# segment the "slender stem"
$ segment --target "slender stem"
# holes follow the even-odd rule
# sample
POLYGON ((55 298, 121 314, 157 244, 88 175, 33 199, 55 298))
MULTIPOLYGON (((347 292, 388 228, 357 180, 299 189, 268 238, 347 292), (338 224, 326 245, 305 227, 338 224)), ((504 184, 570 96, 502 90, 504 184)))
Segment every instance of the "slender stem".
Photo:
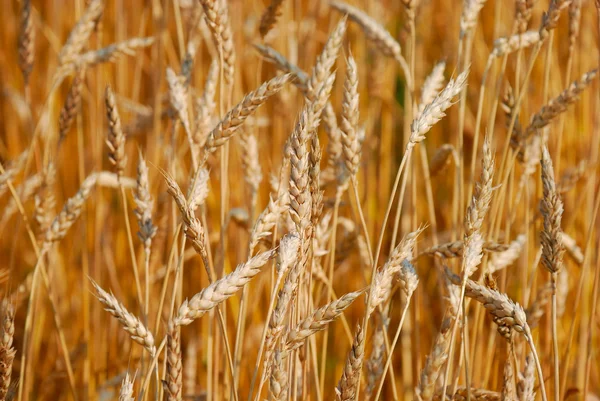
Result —
POLYGON ((372 251, 370 237, 362 208, 360 201, 360 197, 358 191, 358 184, 357 180, 355 176, 353 176, 351 181, 352 183, 353 191, 355 199, 357 210, 361 223, 369 256, 371 265, 374 266, 373 252, 372 251))
POLYGON ((525 336, 529 344, 535 360, 538 375, 539 383, 539 387, 541 391, 543 401, 548 401, 547 399, 544 382, 544 378, 539 358, 530 332, 529 327, 526 327, 526 331, 525 336))
MULTIPOLYGON (((589 316, 589 322, 588 327, 590 331, 588 334, 587 345, 588 356, 586 358, 583 394, 587 394, 589 386, 589 381, 592 359, 595 355, 592 349, 594 333, 596 326, 595 322, 596 318, 596 312, 598 304, 598 298, 600 279, 600 267, 597 263, 594 275, 594 280, 591 301, 591 312, 589 316)), ((600 247, 600 238, 598 244, 600 247)))
MULTIPOLYGON (((253 392, 256 381, 260 363, 263 355, 266 336, 268 329, 268 325, 271 318, 272 313, 274 309, 275 302, 274 301, 276 297, 278 288, 280 284, 282 277, 278 276, 276 283, 272 290, 271 295, 271 300, 269 304, 269 308, 266 319, 266 323, 264 326, 260 344, 256 360, 255 367, 252 378, 251 382, 250 391, 249 390, 247 401, 251 401, 252 399, 253 392)), ((266 363, 269 361, 265 361, 265 365, 266 363)))
POLYGON ((119 178, 119 185, 120 189, 126 228, 128 244, 130 253, 134 276, 135 281, 138 300, 140 307, 144 309, 143 314, 145 315, 147 312, 144 307, 144 303, 142 299, 142 291, 140 283, 138 267, 131 232, 131 228, 128 210, 126 195, 124 187, 122 183, 119 178))
MULTIPOLYGON (((333 275, 335 262, 336 248, 336 240, 339 206, 344 189, 344 186, 338 186, 336 190, 335 200, 333 212, 332 227, 332 232, 330 238, 330 249, 328 275, 329 282, 333 282, 333 275)), ((324 390, 325 374, 325 365, 327 357, 328 327, 324 331, 322 340, 321 361, 319 382, 321 390, 324 390)), ((327 291, 326 302, 330 301, 332 292, 331 290, 331 286, 328 286, 327 291)), ((323 398, 323 394, 321 394, 321 398, 323 398)))
POLYGON ((395 336, 387 356, 385 365, 383 370, 381 379, 379 383, 377 392, 374 398, 374 401, 378 401, 379 397, 380 397, 385 379, 392 360, 393 352, 395 348, 400 335, 401 331, 410 303, 411 297, 408 297, 404 308, 402 312, 401 318, 395 334, 395 336))
POLYGON ((555 401, 560 401, 560 397, 559 386, 560 382, 559 375, 559 355, 558 346, 557 323, 557 296, 556 292, 557 278, 557 273, 553 272, 551 275, 552 291, 552 337, 553 343, 554 365, 554 395, 555 401))

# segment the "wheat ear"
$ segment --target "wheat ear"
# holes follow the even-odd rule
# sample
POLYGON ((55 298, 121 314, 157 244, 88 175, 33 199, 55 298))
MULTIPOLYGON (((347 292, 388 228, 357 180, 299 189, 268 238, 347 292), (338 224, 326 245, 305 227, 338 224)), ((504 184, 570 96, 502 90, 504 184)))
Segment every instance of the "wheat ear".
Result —
POLYGON ((139 318, 138 318, 128 311, 116 298, 112 293, 110 294, 101 288, 95 281, 89 278, 97 292, 97 299, 105 306, 105 310, 115 317, 121 324, 124 330, 128 332, 132 339, 134 341, 143 346, 153 358, 156 353, 156 348, 153 335, 142 323, 139 318))

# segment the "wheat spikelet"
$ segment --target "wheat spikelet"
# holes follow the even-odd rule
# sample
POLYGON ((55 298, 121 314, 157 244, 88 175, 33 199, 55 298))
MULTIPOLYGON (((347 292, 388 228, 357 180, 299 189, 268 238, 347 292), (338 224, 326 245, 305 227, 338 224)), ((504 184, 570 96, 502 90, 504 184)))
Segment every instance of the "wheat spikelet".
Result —
POLYGON ((179 328, 170 321, 167 333, 166 374, 166 378, 163 384, 167 395, 166 399, 169 401, 182 401, 182 360, 179 328))
POLYGON ((542 17, 542 22, 539 30, 541 39, 544 40, 549 36, 551 30, 555 29, 558 23, 558 20, 562 11, 567 8, 570 4, 572 0, 551 0, 547 12, 544 13, 542 17))
POLYGON ((212 126, 212 120, 214 112, 216 108, 215 96, 217 87, 219 69, 218 66, 218 62, 213 61, 209 68, 205 82, 203 94, 195 100, 195 129, 193 137, 195 145, 200 148, 204 147, 212 126))
POLYGON ((564 250, 561 240, 561 224, 563 209, 563 204, 557 192, 552 162, 547 146, 543 146, 541 159, 542 171, 543 196, 540 207, 540 210, 543 217, 543 229, 541 233, 542 257, 542 265, 551 273, 556 273, 561 269, 564 250))
POLYGON ((55 207, 56 203, 54 187, 56 178, 56 169, 53 163, 49 163, 45 167, 42 173, 42 182, 40 187, 35 195, 35 207, 33 219, 37 224, 37 230, 38 236, 42 236, 50 226, 55 215, 55 207))
POLYGON ((344 94, 342 106, 342 115, 340 127, 342 142, 345 166, 351 176, 355 176, 358 170, 360 159, 360 144, 358 140, 357 129, 359 117, 359 104, 358 85, 357 66, 351 54, 347 59, 346 78, 344 85, 344 94))
POLYGON ((484 218, 490 206, 492 194, 492 185, 494 169, 494 160, 489 137, 486 135, 483 146, 483 166, 480 178, 474 190, 472 199, 467 209, 465 217, 465 241, 467 242, 469 237, 474 233, 481 230, 484 218))
POLYGON ((7 182, 12 181, 14 177, 20 173, 24 166, 28 156, 28 151, 25 151, 18 156, 13 162, 4 169, 4 173, 0 175, 0 196, 2 196, 8 187, 7 182))
POLYGON ((278 18, 281 16, 282 12, 281 8, 283 4, 283 0, 271 0, 268 6, 264 12, 261 17, 259 29, 260 34, 263 38, 266 36, 276 23, 278 18))
POLYGON ((147 37, 145 38, 134 38, 121 42, 112 44, 104 48, 87 52, 80 55, 76 55, 67 62, 59 67, 53 78, 54 82, 59 82, 63 78, 78 70, 84 69, 99 64, 109 62, 114 62, 124 55, 134 56, 137 50, 151 46, 154 42, 154 37, 147 37))
POLYGON ((417 230, 406 235, 401 241, 399 245, 395 248, 382 268, 376 274, 372 281, 371 287, 369 291, 370 302, 367 304, 371 306, 366 315, 371 315, 375 309, 389 298, 392 280, 399 273, 399 278, 403 287, 411 293, 416 286, 417 282, 412 265, 403 263, 412 257, 412 251, 416 243, 418 236, 424 231, 424 227, 417 230))
POLYGON ((343 17, 338 23, 330 35, 322 51, 317 58, 316 62, 306 83, 307 89, 307 97, 310 102, 314 102, 322 86, 330 74, 330 71, 338 55, 346 29, 346 17, 343 17))
POLYGON ((412 78, 406 61, 402 55, 400 44, 393 38, 391 34, 374 19, 361 10, 355 7, 339 1, 331 1, 330 5, 338 11, 349 16, 349 18, 360 26, 368 40, 374 43, 380 52, 386 56, 395 59, 402 67, 408 87, 412 87, 412 78))
POLYGON ((448 401, 446 400, 455 401, 466 401, 469 395, 471 400, 476 401, 501 401, 501 393, 496 392, 485 389, 475 388, 471 388, 468 392, 466 387, 457 387, 455 394, 448 393, 451 391, 449 388, 445 398, 439 393, 435 394, 433 398, 434 401, 448 401))
POLYGON ((446 65, 445 61, 441 61, 436 64, 424 82, 421 91, 421 95, 417 111, 415 115, 417 117, 421 115, 425 107, 434 100, 437 95, 441 90, 443 85, 444 79, 444 73, 446 65))
POLYGON ((222 53, 223 60, 224 80, 227 85, 232 85, 234 77, 235 54, 232 33, 228 13, 226 2, 223 0, 199 0, 202 6, 205 14, 206 19, 216 45, 222 53))
POLYGON ((485 4, 487 0, 466 0, 463 4, 463 8, 460 21, 460 36, 461 38, 472 32, 476 24, 478 16, 481 10, 485 4))
POLYGON ((19 33, 18 46, 19 66, 21 70, 26 87, 28 85, 29 77, 32 70, 35 56, 34 46, 35 44, 35 32, 31 12, 31 0, 24 0, 22 3, 20 16, 21 16, 19 33))
POLYGON ((361 295, 363 291, 356 291, 344 295, 337 300, 330 303, 314 311, 306 318, 297 324, 296 327, 289 331, 285 343, 285 349, 289 351, 296 349, 302 346, 305 340, 316 332, 323 330, 347 308, 352 304, 357 297, 361 295))
POLYGON ((258 217, 251 231, 250 240, 250 250, 253 251, 258 245, 261 240, 272 234, 271 230, 274 228, 280 216, 285 210, 285 205, 282 201, 282 199, 274 200, 269 197, 269 202, 264 210, 258 217))
POLYGON ((195 215, 193 209, 189 206, 187 201, 181 190, 175 180, 167 174, 163 173, 167 186, 167 191, 173 198, 182 216, 184 227, 184 233, 194 249, 202 258, 205 265, 208 259, 208 254, 205 243, 205 230, 199 220, 195 215))
POLYGON ((435 386, 442 368, 447 361, 452 331, 451 329, 453 320, 455 320, 458 312, 458 308, 460 293, 459 288, 449 285, 449 306, 447 315, 444 319, 434 342, 431 353, 427 357, 421 372, 418 386, 415 390, 416 395, 419 400, 424 401, 430 400, 434 394, 435 386))
POLYGON ((576 101, 580 93, 588 87, 597 74, 597 70, 593 70, 584 74, 580 80, 574 82, 558 96, 551 100, 532 117, 531 121, 524 134, 526 138, 533 134, 538 130, 546 126, 556 117, 560 114, 566 111, 568 106, 576 101))
POLYGON ((494 48, 492 52, 492 56, 497 58, 529 47, 539 42, 540 40, 540 35, 538 31, 528 31, 523 33, 499 38, 494 41, 494 48))
POLYGON ((360 326, 357 326, 355 337, 350 351, 348 354, 342 375, 336 389, 337 399, 343 401, 350 401, 356 398, 358 386, 360 381, 361 369, 364 357, 365 337, 364 339, 365 332, 360 326))
POLYGON ((115 297, 112 293, 110 294, 105 291, 94 281, 90 279, 97 293, 97 298, 104 306, 106 311, 115 317, 121 324, 124 330, 129 333, 131 339, 141 345, 154 357, 156 353, 156 349, 153 335, 141 322, 138 318, 128 311, 115 297))
POLYGON ((557 316, 561 317, 564 315, 566 308, 567 297, 569 293, 569 269, 561 269, 557 275, 556 284, 557 312, 557 316))
POLYGON ((244 172, 244 178, 252 194, 256 194, 258 190, 263 177, 260 164, 259 155, 259 146, 257 136, 242 129, 242 133, 239 137, 240 150, 242 157, 242 165, 244 172))
POLYGON ((383 372, 385 349, 385 343, 384 341, 385 331, 388 327, 389 323, 389 318, 383 313, 381 313, 381 322, 377 327, 371 339, 371 352, 366 363, 367 371, 367 384, 365 388, 365 399, 370 400, 383 372))
POLYGON ((255 49, 259 52, 264 59, 270 63, 275 65, 278 69, 286 73, 290 73, 295 77, 294 84, 300 87, 301 91, 306 91, 307 85, 309 78, 308 74, 291 62, 281 54, 272 48, 268 46, 260 44, 254 44, 255 49))
POLYGON ((269 321, 267 332, 265 338, 265 361, 266 365, 265 372, 265 376, 269 378, 272 367, 272 357, 284 329, 284 321, 288 311, 291 306, 294 295, 297 289, 299 279, 304 267, 305 257, 304 253, 307 241, 306 234, 304 230, 300 240, 300 245, 299 256, 296 260, 294 265, 290 268, 282 286, 277 295, 277 300, 269 321))
POLYGON ((134 401, 135 399, 133 396, 133 381, 130 377, 128 372, 122 382, 119 394, 119 401, 134 401))
POLYGON ((581 160, 576 166, 568 169, 564 172, 557 186, 557 190, 561 195, 573 189, 582 178, 585 178, 586 174, 591 166, 589 164, 586 160, 581 160))
POLYGON ((185 300, 179 308, 178 314, 173 321, 176 326, 187 325, 217 306, 243 288, 254 276, 258 274, 267 261, 275 255, 275 250, 271 250, 260 254, 251 258, 246 262, 237 266, 233 272, 226 276, 216 281, 195 295, 190 300, 185 300))
POLYGON ((200 165, 195 174, 195 177, 193 181, 191 186, 189 187, 187 196, 188 198, 188 205, 191 210, 195 211, 202 205, 204 205, 209 193, 208 184, 210 178, 208 170, 200 165))
POLYGON ((136 187, 133 192, 134 201, 137 207, 134 210, 139 226, 138 236, 145 246, 146 250, 150 249, 152 239, 155 235, 157 229, 152 220, 152 212, 154 201, 151 195, 150 191, 148 173, 148 169, 144 158, 140 150, 137 171, 137 176, 136 187))
MULTIPOLYGON (((426 255, 431 256, 436 256, 444 258, 451 258, 462 257, 464 249, 464 241, 455 241, 453 242, 445 243, 428 248, 421 252, 415 259, 419 258, 426 255)), ((503 252, 508 249, 508 245, 488 241, 483 243, 483 250, 489 252, 503 252)))
POLYGON ((257 89, 247 94, 242 101, 226 114, 225 116, 211 132, 208 137, 206 148, 208 152, 213 152, 228 141, 234 133, 252 113, 270 97, 280 91, 287 82, 291 79, 291 75, 285 74, 274 78, 264 83, 257 89))
POLYGON ((11 382, 12 366, 16 351, 12 346, 14 334, 14 310, 12 305, 5 299, 2 303, 3 320, 2 323, 2 335, 0 343, 0 399, 5 401, 11 382))
POLYGON ((288 398, 288 377, 286 365, 286 359, 282 358, 282 352, 276 351, 273 357, 273 367, 270 379, 270 384, 269 389, 273 400, 278 401, 286 401, 288 398))
POLYGON ((581 0, 573 0, 569 6, 569 41, 569 45, 572 49, 575 46, 580 29, 581 9, 581 0))
POLYGON ((505 251, 493 254, 490 259, 488 263, 487 268, 488 273, 492 274, 509 266, 515 262, 519 257, 525 245, 526 240, 526 236, 524 234, 520 234, 515 240, 510 243, 508 247, 505 251))
MULTIPOLYGON (((488 288, 471 280, 467 279, 465 281, 466 286, 465 296, 472 298, 484 305, 484 306, 492 316, 494 321, 498 326, 499 333, 506 338, 510 340, 512 330, 526 334, 529 329, 525 312, 519 304, 514 302, 505 294, 488 288)), ((454 285, 461 285, 461 279, 456 275, 446 269, 446 275, 454 285)))
POLYGON ((515 6, 515 21, 516 31, 519 33, 524 33, 526 30, 529 22, 531 18, 534 4, 534 0, 517 0, 515 6))
POLYGON ((501 394, 501 401, 509 401, 516 400, 516 391, 514 385, 514 373, 513 366, 509 357, 507 359, 504 365, 503 380, 503 384, 501 394))
POLYGON ((451 79, 443 90, 428 104, 424 108, 422 112, 411 124, 411 134, 408 147, 414 147, 416 143, 420 142, 425 139, 425 134, 439 121, 445 116, 445 110, 449 108, 453 103, 453 99, 461 92, 466 82, 469 71, 467 70, 458 76, 456 80, 451 79))
POLYGON ((172 106, 175 110, 183 126, 186 133, 191 139, 191 128, 189 119, 187 103, 188 101, 188 95, 185 83, 185 76, 180 76, 168 67, 166 71, 167 82, 169 89, 169 99, 172 106))
POLYGON ((432 177, 440 173, 449 163, 453 156, 455 149, 451 144, 444 144, 438 148, 432 157, 429 164, 429 170, 432 177))
POLYGON ((477 268, 481 263, 483 256, 483 246, 484 242, 482 237, 479 231, 475 231, 470 235, 465 238, 464 247, 463 257, 464 263, 464 277, 469 277, 473 275, 477 268))
POLYGON ((59 116, 59 141, 63 141, 69 131, 81 105, 81 93, 83 86, 85 75, 85 69, 80 69, 75 75, 71 84, 71 86, 66 99, 59 116))
POLYGON ((518 376, 517 391, 518 399, 521 401, 534 401, 535 399, 534 384, 535 386, 535 362, 532 354, 531 353, 527 355, 525 365, 523 369, 523 373, 519 372, 518 376))
POLYGON ((61 240, 66 234, 68 230, 80 216, 83 206, 89 196, 92 189, 95 184, 97 179, 96 175, 92 174, 85 179, 81 185, 77 193, 72 197, 68 199, 60 213, 56 216, 46 231, 44 238, 44 248, 48 248, 53 243, 61 240))
POLYGON ((127 160, 125 153, 125 136, 122 129, 120 117, 117 108, 113 90, 110 85, 107 85, 105 92, 105 100, 109 130, 108 134, 108 138, 106 142, 109 149, 109 159, 115 167, 119 179, 123 174, 127 160))
POLYGON ((78 56, 86 45, 101 16, 104 9, 104 2, 101 0, 91 0, 83 14, 71 31, 67 40, 63 46, 58 56, 59 61, 59 65, 63 65, 72 61, 78 56))
POLYGON ((300 245, 300 237, 297 233, 293 232, 285 235, 281 240, 279 246, 277 257, 276 269, 279 277, 283 277, 286 273, 289 268, 295 263, 297 258, 300 245))
POLYGON ((308 128, 308 112, 306 107, 301 114, 298 122, 290 138, 290 151, 291 169, 289 183, 290 213, 293 220, 297 227, 297 231, 302 232, 310 219, 311 205, 311 200, 309 188, 308 172, 309 168, 309 157, 305 142, 301 139, 308 136, 307 132, 308 128))

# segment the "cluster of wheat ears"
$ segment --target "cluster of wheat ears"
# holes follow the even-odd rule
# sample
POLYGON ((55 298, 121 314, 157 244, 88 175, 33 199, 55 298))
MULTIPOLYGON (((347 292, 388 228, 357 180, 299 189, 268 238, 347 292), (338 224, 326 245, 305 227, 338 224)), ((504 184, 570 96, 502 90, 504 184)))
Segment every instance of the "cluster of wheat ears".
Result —
POLYGON ((596 81, 600 25, 600 0, 466 0, 462 2, 436 0, 368 1, 359 2, 270 0, 270 4, 232 0, 167 1, 73 0, 72 9, 54 1, 8 1, 2 19, 0 138, 0 280, 3 284, 0 347, 0 400, 286 400, 522 400, 597 400, 600 389, 599 222, 600 87, 596 81))

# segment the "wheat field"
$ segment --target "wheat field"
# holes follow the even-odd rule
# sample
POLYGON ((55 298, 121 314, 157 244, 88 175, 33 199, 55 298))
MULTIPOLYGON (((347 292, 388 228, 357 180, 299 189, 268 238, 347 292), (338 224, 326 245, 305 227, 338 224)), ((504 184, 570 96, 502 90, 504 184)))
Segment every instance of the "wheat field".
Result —
POLYGON ((378 400, 594 401, 600 398, 600 221, 600 85, 596 76, 600 60, 600 0, 313 0, 86 0, 4 0, 0 30, 0 401, 65 400, 273 401, 378 400))

